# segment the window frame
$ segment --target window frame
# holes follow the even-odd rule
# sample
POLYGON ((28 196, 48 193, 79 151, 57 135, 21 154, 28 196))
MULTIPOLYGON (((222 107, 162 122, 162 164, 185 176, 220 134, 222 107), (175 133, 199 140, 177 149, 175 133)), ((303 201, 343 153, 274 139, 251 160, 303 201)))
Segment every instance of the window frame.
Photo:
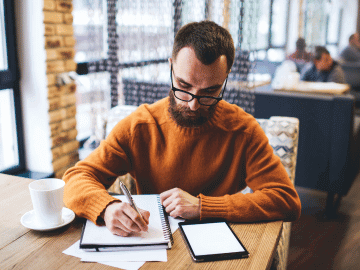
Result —
POLYGON ((0 0, 3 1, 4 9, 5 33, 5 39, 7 56, 8 68, 9 69, 0 71, 0 91, 8 89, 13 89, 13 95, 15 115, 15 123, 18 147, 18 155, 19 161, 18 165, 13 166, 4 170, 1 170, 0 173, 13 174, 25 170, 25 158, 22 115, 20 94, 19 80, 20 76, 17 55, 15 24, 14 4, 12 0, 0 0))

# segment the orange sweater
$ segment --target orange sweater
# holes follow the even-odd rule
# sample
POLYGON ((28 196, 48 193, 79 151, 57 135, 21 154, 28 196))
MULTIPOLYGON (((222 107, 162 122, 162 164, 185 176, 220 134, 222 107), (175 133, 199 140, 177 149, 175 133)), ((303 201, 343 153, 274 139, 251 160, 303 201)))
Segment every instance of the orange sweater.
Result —
POLYGON ((237 106, 223 101, 219 102, 212 118, 199 128, 180 127, 170 117, 168 110, 169 98, 165 98, 151 105, 142 105, 132 114, 118 123, 107 138, 84 160, 79 162, 65 173, 64 178, 66 183, 64 195, 64 203, 77 214, 99 224, 102 223, 101 213, 114 198, 108 194, 106 190, 118 176, 129 172, 136 181, 138 191, 142 194, 157 194, 175 187, 181 188, 194 196, 201 196, 201 219, 212 218, 224 218, 229 221, 238 222, 247 222, 282 219, 289 221, 296 220, 300 215, 300 201, 296 191, 278 157, 274 155, 265 133, 254 118, 237 106), (255 192, 251 194, 239 193, 247 185, 255 192))

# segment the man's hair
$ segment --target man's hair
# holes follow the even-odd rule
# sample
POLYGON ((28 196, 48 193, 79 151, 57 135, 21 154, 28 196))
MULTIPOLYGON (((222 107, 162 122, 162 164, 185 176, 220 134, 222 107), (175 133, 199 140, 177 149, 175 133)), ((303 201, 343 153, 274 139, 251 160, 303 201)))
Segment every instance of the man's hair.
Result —
POLYGON ((324 47, 322 46, 316 46, 314 50, 314 52, 313 56, 314 60, 320 60, 323 54, 325 53, 330 55, 329 51, 324 47))
POLYGON ((175 60, 180 50, 185 47, 191 47, 195 52, 196 57, 205 65, 209 65, 215 62, 221 55, 226 55, 228 71, 230 70, 233 64, 235 55, 235 49, 233 40, 230 33, 224 28, 211 21, 202 21, 200 22, 195 22, 187 24, 178 31, 175 37, 172 54, 172 58, 175 60))
POLYGON ((298 40, 296 42, 296 48, 299 50, 305 50, 306 44, 305 39, 303 38, 298 38, 298 40))
POLYGON ((350 35, 349 40, 350 43, 352 40, 355 36, 355 34, 351 34, 353 35, 350 35))

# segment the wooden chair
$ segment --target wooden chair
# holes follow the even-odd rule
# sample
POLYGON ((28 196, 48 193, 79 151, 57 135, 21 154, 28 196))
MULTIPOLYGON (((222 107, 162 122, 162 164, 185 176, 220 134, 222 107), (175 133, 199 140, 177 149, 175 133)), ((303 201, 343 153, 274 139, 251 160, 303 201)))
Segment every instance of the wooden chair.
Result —
MULTIPOLYGON (((280 157, 280 159, 286 170, 293 184, 295 181, 295 174, 298 145, 299 125, 299 121, 297 118, 285 117, 272 117, 269 119, 256 119, 265 132, 273 149, 275 154, 280 157)), ((272 269, 282 270, 286 269, 289 248, 291 228, 291 222, 284 222, 282 232, 273 262, 271 268, 272 269)), ((104 125, 106 137, 110 132, 111 130, 119 121, 127 116, 137 108, 137 106, 120 105, 110 110, 107 121, 104 125)), ((129 174, 119 177, 109 189, 110 192, 121 193, 119 185, 119 181, 123 181, 126 186, 128 187, 132 194, 136 194, 136 187, 134 181, 131 176, 129 174)), ((245 193, 252 192, 249 186, 240 192, 245 193)))

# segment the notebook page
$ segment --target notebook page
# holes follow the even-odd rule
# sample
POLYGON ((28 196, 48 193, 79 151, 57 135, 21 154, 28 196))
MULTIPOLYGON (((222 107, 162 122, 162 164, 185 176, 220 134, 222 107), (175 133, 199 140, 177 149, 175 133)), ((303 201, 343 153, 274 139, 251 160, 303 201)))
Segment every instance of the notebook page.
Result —
MULTIPOLYGON (((125 245, 140 244, 163 243, 167 243, 162 230, 161 220, 160 213, 158 207, 158 195, 133 195, 133 198, 138 208, 149 211, 150 215, 148 228, 148 232, 133 233, 131 236, 125 237, 114 235, 104 226, 97 226, 93 223, 87 219, 86 227, 83 236, 82 240, 82 244, 109 245, 118 245, 116 244, 125 245)), ((125 195, 119 195, 117 196, 113 196, 125 202, 127 202, 125 195)))

